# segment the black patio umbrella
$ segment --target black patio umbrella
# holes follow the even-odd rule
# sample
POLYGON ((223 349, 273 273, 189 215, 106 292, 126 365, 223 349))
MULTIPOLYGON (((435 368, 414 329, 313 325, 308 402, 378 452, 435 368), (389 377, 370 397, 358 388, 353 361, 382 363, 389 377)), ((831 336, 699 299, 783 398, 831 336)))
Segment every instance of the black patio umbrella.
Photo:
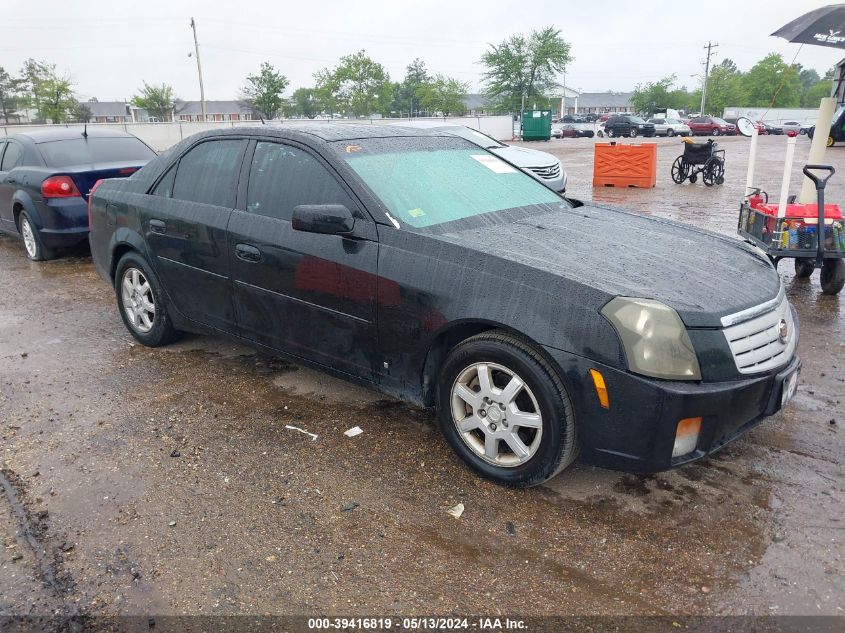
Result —
POLYGON ((792 21, 770 35, 780 37, 794 43, 808 44, 845 49, 845 4, 838 4, 823 7, 809 12, 792 21))

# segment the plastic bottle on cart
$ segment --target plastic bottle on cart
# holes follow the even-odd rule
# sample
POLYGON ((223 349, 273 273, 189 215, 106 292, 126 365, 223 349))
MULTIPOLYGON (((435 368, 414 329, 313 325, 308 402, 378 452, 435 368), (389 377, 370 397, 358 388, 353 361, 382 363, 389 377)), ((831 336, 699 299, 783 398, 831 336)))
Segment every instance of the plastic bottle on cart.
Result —
POLYGON ((788 245, 790 249, 794 249, 798 247, 799 239, 799 232, 796 223, 790 223, 788 233, 789 236, 788 241, 788 245))
POLYGON ((840 221, 839 222, 834 223, 834 241, 836 250, 845 251, 845 229, 840 221))
POLYGON ((789 223, 784 220, 780 227, 781 231, 779 247, 782 249, 787 249, 789 246, 790 235, 789 232, 789 223))
POLYGON ((805 230, 805 248, 812 249, 816 249, 818 236, 817 227, 813 226, 807 226, 805 230))

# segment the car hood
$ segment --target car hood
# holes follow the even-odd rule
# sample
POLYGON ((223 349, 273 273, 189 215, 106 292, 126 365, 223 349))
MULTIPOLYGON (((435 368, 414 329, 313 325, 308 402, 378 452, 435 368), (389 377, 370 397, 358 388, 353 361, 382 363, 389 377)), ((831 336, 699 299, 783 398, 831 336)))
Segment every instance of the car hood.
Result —
POLYGON ((604 207, 582 206, 533 215, 516 221, 442 234, 440 238, 482 253, 568 279, 611 296, 627 296, 658 300, 676 310, 688 327, 721 328, 721 317, 758 305, 776 297, 781 287, 780 278, 766 257, 741 241, 689 226, 604 207))
POLYGON ((513 146, 506 146, 501 148, 491 148, 490 151, 508 161, 521 168, 532 167, 542 167, 556 164, 559 160, 554 156, 545 152, 528 148, 513 146))

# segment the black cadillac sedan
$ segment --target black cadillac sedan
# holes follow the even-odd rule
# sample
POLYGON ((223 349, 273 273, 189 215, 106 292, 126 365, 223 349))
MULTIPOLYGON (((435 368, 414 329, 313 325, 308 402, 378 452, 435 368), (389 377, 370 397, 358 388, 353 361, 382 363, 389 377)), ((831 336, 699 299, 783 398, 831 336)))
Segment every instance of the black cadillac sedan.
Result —
POLYGON ((460 457, 484 476, 516 487, 538 484, 569 466, 579 453, 591 464, 642 472, 666 469, 709 455, 781 408, 796 390, 798 322, 768 259, 743 243, 697 229, 565 199, 504 160, 463 139, 447 134, 395 127, 326 124, 217 130, 189 137, 127 179, 105 181, 91 196, 91 248, 97 270, 114 287, 119 312, 130 334, 147 346, 165 345, 181 331, 225 334, 264 350, 364 384, 415 404, 435 407, 443 434, 460 457))

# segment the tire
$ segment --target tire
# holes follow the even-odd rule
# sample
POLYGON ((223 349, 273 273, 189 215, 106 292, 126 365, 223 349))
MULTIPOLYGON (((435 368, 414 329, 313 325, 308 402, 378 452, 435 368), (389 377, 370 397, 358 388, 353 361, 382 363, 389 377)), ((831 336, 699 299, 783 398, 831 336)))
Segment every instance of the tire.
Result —
POLYGON ((696 173, 694 173, 690 175, 689 178, 690 183, 695 184, 697 181, 697 177, 698 177, 696 173))
POLYGON ((689 167, 684 161, 682 156, 678 156, 674 161, 671 168, 671 176, 673 181, 677 184, 682 184, 689 174, 689 167))
POLYGON ((799 134, 802 135, 806 135, 807 133, 806 129, 802 128, 799 130, 799 134))
POLYGON ((841 259, 824 259, 821 271, 820 278, 823 294, 830 295, 835 295, 839 293, 845 285, 845 260, 841 259))
POLYGON ((638 133, 636 128, 634 128, 632 127, 629 131, 629 137, 632 138, 636 138, 638 133))
POLYGON ((670 128, 667 131, 666 136, 669 137, 674 137, 675 135, 674 129, 670 128))
POLYGON ((719 128, 714 128, 711 132, 712 135, 715 136, 719 136, 721 132, 720 132, 719 128))
POLYGON ((795 268, 795 275, 799 278, 809 278, 815 270, 815 259, 811 258, 795 258, 794 262, 795 268))
POLYGON ((467 339, 451 350, 438 376, 437 397, 438 420, 444 436, 461 459, 481 475, 498 483, 516 487, 528 487, 540 484, 567 468, 578 456, 574 412, 569 396, 558 375, 540 354, 525 341, 502 331, 490 331, 467 339), (522 383, 514 391, 516 396, 509 398, 507 386, 514 385, 514 376, 522 383), (531 422, 525 426, 517 424, 514 418, 531 422), (490 388, 484 389, 481 384, 490 384, 490 388), (458 429, 462 421, 468 426, 458 429))
POLYGON ((43 243, 36 227, 26 211, 22 211, 19 216, 18 221, 18 229, 24 244, 25 252, 28 258, 33 261, 43 261, 53 259, 55 256, 52 250, 46 247, 43 243))
POLYGON ((835 142, 832 136, 828 136, 828 138, 826 142, 826 147, 833 147, 835 143, 835 142))
POLYGON ((613 129, 611 127, 610 129, 606 129, 606 134, 608 138, 613 138, 615 137, 615 133, 613 129))
POLYGON ((705 162, 702 173, 702 181, 708 187, 718 183, 720 179, 723 181, 722 177, 724 172, 724 167, 722 161, 716 157, 711 157, 705 162))
POLYGON ((124 324, 134 338, 144 345, 150 347, 157 347, 166 345, 176 339, 178 335, 167 312, 167 307, 159 281, 146 261, 138 253, 130 252, 122 257, 117 266, 115 276, 115 289, 118 308, 124 324), (131 305, 129 301, 134 301, 137 305, 131 305), (128 316, 134 312, 135 317, 128 316), (141 313, 147 314, 145 319, 141 313), (151 311, 146 305, 152 306, 151 311))

